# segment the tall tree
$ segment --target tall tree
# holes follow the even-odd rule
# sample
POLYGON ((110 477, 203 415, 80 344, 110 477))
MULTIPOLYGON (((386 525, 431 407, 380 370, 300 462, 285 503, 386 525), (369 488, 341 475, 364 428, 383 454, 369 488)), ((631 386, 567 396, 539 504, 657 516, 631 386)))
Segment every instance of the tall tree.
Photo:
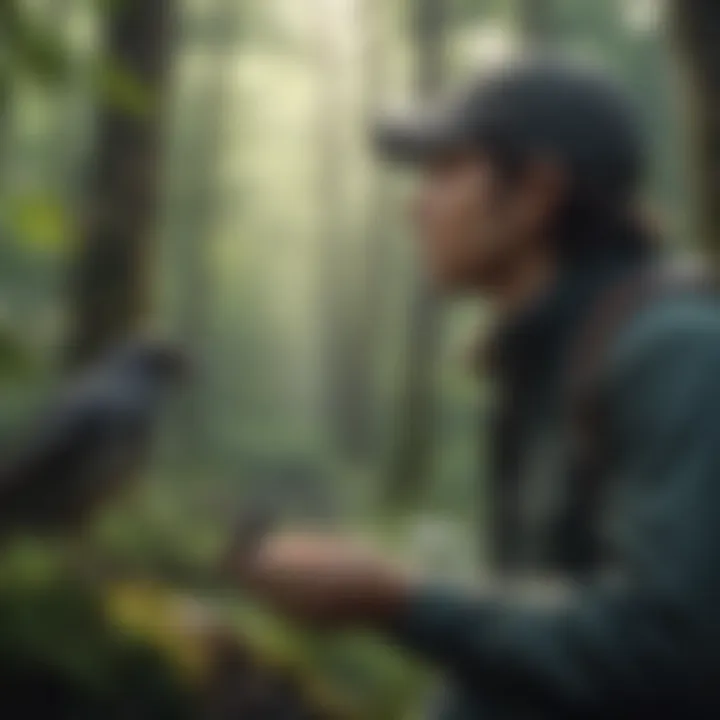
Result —
POLYGON ((350 123, 346 85, 348 78, 346 19, 341 14, 342 5, 319 1, 317 19, 317 103, 316 107, 318 227, 317 240, 317 294, 322 360, 321 404, 332 447, 343 456, 354 456, 357 451, 359 408, 356 379, 356 350, 353 317, 353 274, 357 270, 353 261, 347 262, 352 252, 348 222, 348 130, 350 123))
POLYGON ((215 245, 212 240, 228 199, 224 186, 221 168, 230 117, 229 112, 236 66, 232 61, 237 51, 243 7, 237 0, 214 0, 194 23, 184 28, 185 41, 202 48, 204 58, 201 70, 177 100, 177 106, 182 107, 172 155, 174 162, 168 177, 168 197, 169 225, 166 229, 173 251, 173 260, 177 284, 177 322, 179 338, 192 349, 200 369, 190 381, 178 417, 182 438, 183 460, 192 465, 206 462, 209 448, 208 408, 211 349, 210 329, 214 307, 213 261, 215 245))
POLYGON ((698 224, 702 242, 716 264, 720 261, 720 108, 718 102, 720 95, 720 4, 712 0, 674 0, 670 4, 670 25, 674 31, 684 70, 689 99, 690 139, 692 146, 696 180, 695 192, 698 198, 698 224))
POLYGON ((128 0, 111 4, 107 17, 105 61, 112 74, 132 76, 148 99, 132 113, 114 103, 103 102, 98 112, 94 158, 87 186, 82 230, 72 268, 70 322, 67 354, 70 365, 82 364, 133 330, 144 317, 148 308, 150 292, 152 239, 157 210, 163 106, 173 33, 174 0, 128 0))
MULTIPOLYGON (((357 224, 359 235, 357 246, 358 257, 354 267, 349 324, 346 329, 347 341, 346 363, 347 405, 346 412, 345 445, 349 459, 368 468, 377 461, 379 448, 377 374, 382 341, 380 328, 388 297, 385 273, 388 263, 388 225, 391 221, 392 209, 388 191, 387 174, 363 144, 363 170, 362 215, 357 224)), ((388 8, 385 0, 363 0, 359 3, 358 24, 361 77, 360 129, 364 139, 370 136, 384 105, 389 66, 388 39, 388 8)))
MULTIPOLYGON (((433 460, 433 440, 436 411, 436 392, 441 320, 438 299, 426 279, 421 277, 417 279, 411 303, 408 335, 396 430, 396 440, 393 450, 388 488, 390 503, 403 504, 423 486, 433 460)), ((448 4, 445 0, 418 0, 412 6, 414 10, 415 81, 417 93, 421 100, 428 101, 438 94, 444 80, 446 61, 446 27, 448 4)))

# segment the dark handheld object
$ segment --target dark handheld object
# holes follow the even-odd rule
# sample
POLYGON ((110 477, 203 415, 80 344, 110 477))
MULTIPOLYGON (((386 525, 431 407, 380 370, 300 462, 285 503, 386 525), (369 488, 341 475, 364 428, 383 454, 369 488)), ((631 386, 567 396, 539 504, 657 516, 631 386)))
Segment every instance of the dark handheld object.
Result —
POLYGON ((0 537, 17 531, 60 532, 75 528, 86 520, 100 502, 111 496, 132 479, 145 459, 160 412, 171 392, 188 372, 188 361, 178 349, 161 342, 137 341, 121 347, 70 383, 40 416, 36 425, 18 446, 8 449, 0 464, 0 537))
POLYGON ((237 572, 250 567, 263 542, 270 533, 277 528, 278 520, 277 514, 268 507, 251 504, 235 518, 229 543, 221 559, 221 572, 233 579, 237 572))

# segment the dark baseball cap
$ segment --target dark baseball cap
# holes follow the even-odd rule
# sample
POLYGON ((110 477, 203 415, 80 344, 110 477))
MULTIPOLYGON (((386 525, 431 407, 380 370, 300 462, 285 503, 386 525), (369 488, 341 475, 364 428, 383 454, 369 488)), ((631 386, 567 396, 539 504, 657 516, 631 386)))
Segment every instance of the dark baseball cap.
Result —
POLYGON ((544 156, 560 164, 570 175, 576 187, 605 198, 630 196, 636 191, 644 177, 646 154, 640 124, 630 100, 618 85, 600 71, 557 57, 527 57, 515 60, 472 82, 449 100, 428 108, 421 108, 401 116, 387 117, 378 122, 375 135, 375 142, 381 154, 394 161, 423 164, 438 156, 460 149, 492 150, 502 148, 523 157, 544 156))

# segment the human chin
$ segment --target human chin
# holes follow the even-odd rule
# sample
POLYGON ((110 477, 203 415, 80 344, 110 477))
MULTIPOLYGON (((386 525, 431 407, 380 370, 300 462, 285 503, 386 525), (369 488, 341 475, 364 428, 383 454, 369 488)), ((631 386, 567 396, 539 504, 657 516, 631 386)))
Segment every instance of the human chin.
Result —
POLYGON ((472 284, 472 281, 467 272, 467 268, 456 265, 450 262, 443 262, 437 261, 430 264, 428 275, 432 286, 439 294, 447 296, 452 296, 465 293, 472 284))

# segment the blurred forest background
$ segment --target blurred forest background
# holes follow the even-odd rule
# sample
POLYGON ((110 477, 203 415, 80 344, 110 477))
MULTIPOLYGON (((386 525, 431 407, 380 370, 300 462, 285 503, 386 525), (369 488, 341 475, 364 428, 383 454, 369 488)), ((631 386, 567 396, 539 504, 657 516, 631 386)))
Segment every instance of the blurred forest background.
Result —
MULTIPOLYGON (((430 569, 469 577, 483 547, 483 388, 463 361, 483 313, 475 303, 446 308, 425 287, 415 262, 401 198, 409 181, 375 162, 367 142, 374 117, 400 99, 430 96, 521 47, 554 46, 607 66, 626 82, 642 114, 655 152, 649 195, 673 243, 720 248, 717 91, 720 72, 720 14, 714 3, 637 0, 1 0, 0 22, 0 426, 8 438, 62 377, 134 329, 148 327, 180 340, 198 357, 198 371, 171 414, 156 460, 137 492, 106 512, 82 543, 83 568, 67 569, 67 549, 26 543, 4 550, 0 571, 0 633, 14 631, 14 651, 56 668, 92 694, 127 675, 99 660, 101 635, 69 577, 102 576, 113 611, 152 636, 151 646, 169 645, 170 666, 193 655, 190 629, 211 611, 262 654, 295 665, 345 700, 360 718, 413 718, 425 675, 389 650, 367 639, 320 640, 281 625, 224 588, 214 564, 236 513, 249 503, 266 503, 302 521, 350 524, 417 558, 430 569), (164 627, 178 603, 182 611, 173 632, 164 627)), ((145 710, 147 717, 179 717, 174 713, 145 710)), ((4 649, 1 661, 11 667, 17 658, 4 649)))

